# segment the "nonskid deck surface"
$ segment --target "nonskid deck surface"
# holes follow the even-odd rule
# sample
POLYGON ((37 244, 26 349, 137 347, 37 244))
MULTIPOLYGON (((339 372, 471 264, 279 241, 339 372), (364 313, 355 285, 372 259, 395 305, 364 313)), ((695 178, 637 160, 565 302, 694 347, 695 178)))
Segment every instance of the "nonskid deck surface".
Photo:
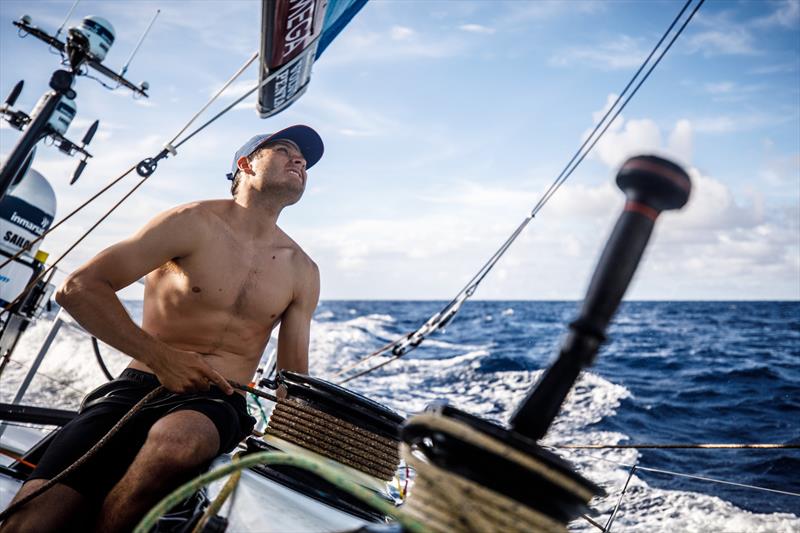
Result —
MULTIPOLYGON (((370 523, 284 486, 253 471, 245 470, 241 476, 232 508, 225 507, 222 512, 229 520, 229 530, 245 532, 262 532, 267 533, 343 531, 356 529, 370 523)), ((40 440, 47 433, 40 429, 8 425, 0 443, 5 449, 20 455, 40 440)), ((0 473, 0 509, 5 509, 21 486, 23 481, 0 473)), ((354 481, 377 491, 382 490, 384 483, 353 470, 356 475, 354 481)), ((220 491, 225 482, 225 477, 209 485, 209 496, 212 500, 220 491)), ((295 447, 272 437, 270 443, 288 452, 295 451, 295 447)), ((217 457, 211 468, 218 467, 231 461, 230 455, 217 457)), ((0 455, 0 464, 7 466, 14 461, 9 457, 0 455)))
MULTIPOLYGON (((42 429, 27 427, 7 425, 0 439, 0 445, 3 449, 8 451, 17 455, 21 455, 42 439, 48 432, 42 429)), ((22 485, 22 481, 7 475, 0 474, 0 509, 5 509, 9 504, 16 493, 22 485)), ((0 454, 0 465, 7 466, 13 463, 14 459, 4 454, 0 454)))
MULTIPOLYGON (((242 532, 284 533, 288 531, 297 532, 326 532, 355 530, 370 523, 285 487, 274 481, 249 470, 244 470, 240 479, 232 509, 223 508, 223 513, 228 517, 229 523, 228 530, 242 532)), ((222 487, 226 479, 220 479, 209 486, 209 497, 213 499, 222 487)), ((216 459, 214 466, 218 466, 229 461, 228 456, 216 459)))

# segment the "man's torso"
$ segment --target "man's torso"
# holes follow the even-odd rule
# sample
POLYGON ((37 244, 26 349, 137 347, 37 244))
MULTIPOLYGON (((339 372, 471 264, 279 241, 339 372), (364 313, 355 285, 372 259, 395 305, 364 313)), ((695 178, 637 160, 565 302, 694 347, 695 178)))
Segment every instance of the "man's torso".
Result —
MULTIPOLYGON (((142 328, 159 340, 179 349, 205 354, 208 362, 227 378, 243 382, 250 381, 272 330, 292 300, 299 274, 305 263, 310 261, 296 244, 278 228, 270 239, 252 239, 237 233, 225 220, 232 203, 228 201, 211 201, 194 204, 188 208, 199 210, 200 225, 192 231, 201 232, 199 242, 189 254, 172 260, 150 273, 146 278, 142 328)), ((144 363, 134 361, 130 367, 149 371, 144 363)))

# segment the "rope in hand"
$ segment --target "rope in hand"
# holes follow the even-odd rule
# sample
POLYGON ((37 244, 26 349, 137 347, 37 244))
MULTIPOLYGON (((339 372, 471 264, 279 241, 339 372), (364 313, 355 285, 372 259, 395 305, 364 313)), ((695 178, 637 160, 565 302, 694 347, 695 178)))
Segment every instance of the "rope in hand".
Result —
MULTIPOLYGON (((83 455, 63 471, 29 494, 13 503, 0 514, 0 522, 4 521, 26 504, 51 488, 69 475, 76 471, 97 453, 125 424, 149 402, 167 390, 164 386, 159 386, 147 394, 128 411, 102 438, 83 455)), ((228 380, 229 384, 234 388, 277 402, 277 396, 238 383, 234 381, 228 380)))

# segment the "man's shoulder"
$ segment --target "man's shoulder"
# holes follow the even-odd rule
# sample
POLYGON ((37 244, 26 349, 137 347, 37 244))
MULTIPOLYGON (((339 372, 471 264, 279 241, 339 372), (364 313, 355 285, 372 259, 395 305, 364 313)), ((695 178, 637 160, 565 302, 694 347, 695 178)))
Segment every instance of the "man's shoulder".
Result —
POLYGON ((307 274, 318 275, 318 266, 296 241, 295 241, 280 229, 281 232, 283 244, 288 250, 290 254, 292 262, 296 268, 300 268, 302 272, 307 274))
POLYGON ((194 223, 206 220, 210 220, 221 217, 224 214, 225 210, 230 208, 231 200, 203 200, 186 203, 176 206, 160 214, 157 218, 159 217, 194 223))

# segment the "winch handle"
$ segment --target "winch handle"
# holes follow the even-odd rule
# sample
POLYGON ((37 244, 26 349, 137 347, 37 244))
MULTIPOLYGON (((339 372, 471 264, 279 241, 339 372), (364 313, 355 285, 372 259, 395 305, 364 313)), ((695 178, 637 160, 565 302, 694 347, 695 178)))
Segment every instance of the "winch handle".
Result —
POLYGON ((645 155, 631 158, 624 163, 617 176, 617 185, 626 195, 627 201, 601 256, 592 278, 578 318, 570 324, 570 331, 562 346, 557 360, 545 373, 511 417, 510 424, 513 430, 535 440, 544 436, 582 369, 591 364, 600 345, 605 339, 605 330, 630 283, 652 232, 657 217, 662 211, 682 208, 688 200, 691 189, 691 182, 687 173, 677 164, 657 156, 645 155))

